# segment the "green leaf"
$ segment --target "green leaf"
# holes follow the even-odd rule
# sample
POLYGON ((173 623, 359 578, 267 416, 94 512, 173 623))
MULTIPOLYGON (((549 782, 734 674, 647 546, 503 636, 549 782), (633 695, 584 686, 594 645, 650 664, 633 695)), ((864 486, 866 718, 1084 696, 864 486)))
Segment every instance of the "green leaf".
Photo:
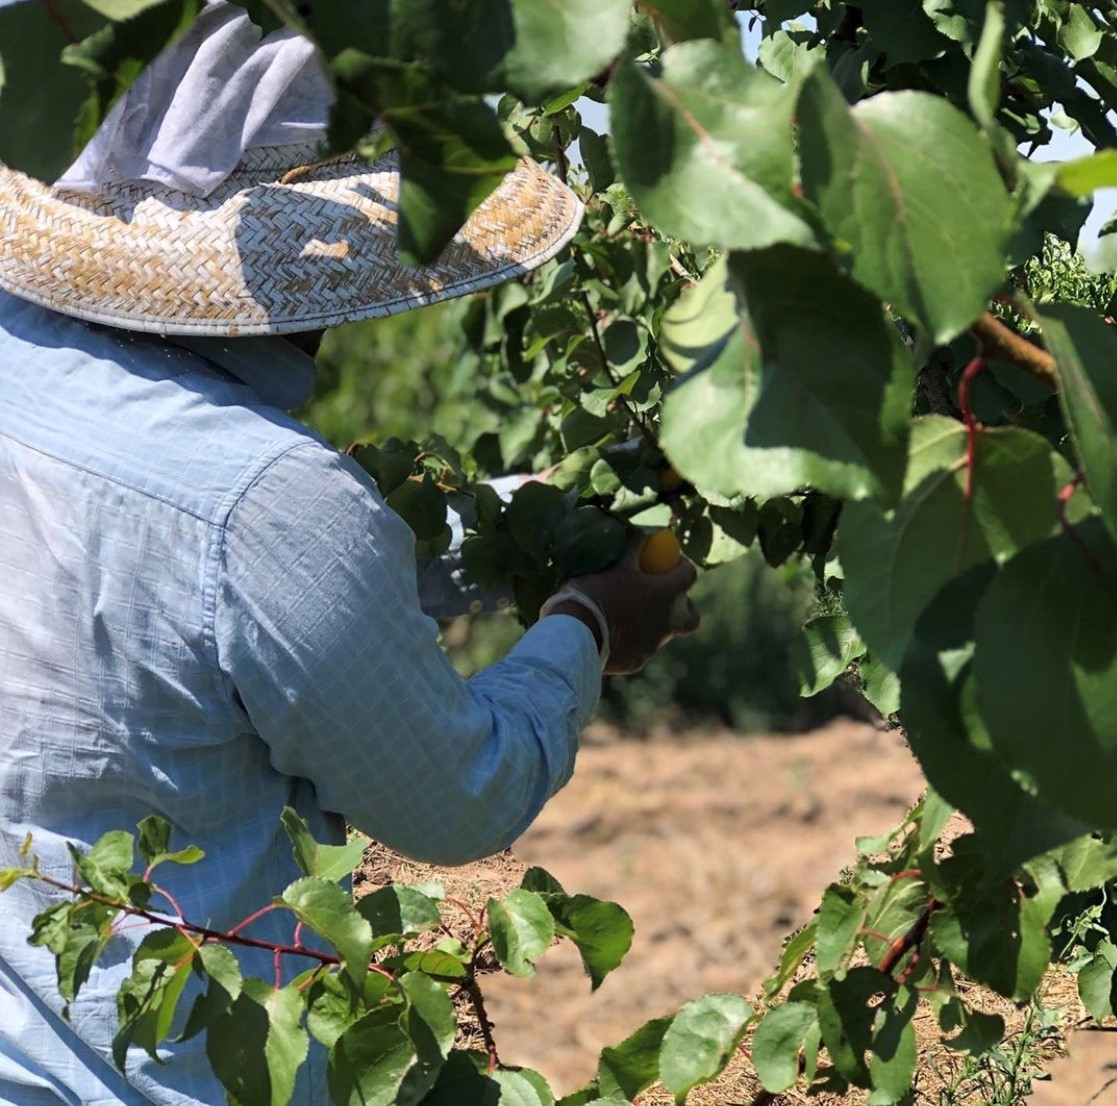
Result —
POLYGON ((107 18, 116 21, 122 21, 131 19, 147 9, 164 2, 164 0, 83 0, 87 5, 107 18))
POLYGON ((974 665, 978 709, 997 755, 1010 767, 1029 773, 1042 798, 1092 826, 1117 826, 1117 812, 1110 800, 1117 782, 1117 618, 1110 617, 1117 600, 1117 550, 1100 520, 1091 518, 1069 533, 1023 550, 1005 566, 984 595, 977 613, 974 665), (1058 735, 1057 755, 1053 755, 1052 735, 1058 735))
POLYGON ((838 496, 896 498, 903 480, 913 369, 911 359, 885 320, 879 302, 836 271, 823 256, 779 246, 757 254, 733 256, 729 287, 738 281, 747 295, 752 321, 744 315, 733 324, 729 294, 718 290, 719 270, 713 268, 689 299, 680 299, 675 315, 664 318, 670 354, 679 366, 694 366, 669 394, 663 407, 661 445, 677 470, 699 488, 723 495, 742 494, 766 499, 808 486, 838 496))
POLYGON ((1050 305, 1043 316, 1044 333, 1058 364, 1060 406, 1071 432, 1090 496, 1098 507, 1112 535, 1117 539, 1117 375, 1112 371, 1117 355, 1117 341, 1112 328, 1091 311, 1067 305, 1050 305))
POLYGON ((529 481, 514 491, 508 506, 507 515, 510 531, 518 546, 535 559, 544 560, 550 553, 555 533, 570 513, 570 502, 567 494, 557 488, 539 481, 529 481))
POLYGON ((294 1088, 297 1072, 308 1052, 308 1040, 300 1025, 303 1008, 302 997, 294 987, 276 990, 258 979, 244 979, 243 988, 226 1013, 209 1025, 206 1041, 206 1055, 215 1074, 237 1106, 287 1106, 294 1088))
POLYGON ((817 929, 817 918, 814 918, 796 933, 788 938, 782 952, 777 970, 764 984, 764 998, 769 1001, 778 995, 795 974, 810 953, 814 951, 817 929))
POLYGON ((554 555, 556 566, 564 578, 601 571, 616 563, 627 548, 630 531, 622 520, 596 507, 586 506, 576 509, 565 517, 554 530, 554 555))
POLYGON ((649 0, 641 6, 650 13, 662 35, 671 43, 692 39, 706 38, 720 40, 731 46, 739 46, 740 32, 729 8, 715 0, 649 0))
POLYGON ((430 474, 426 474, 420 479, 407 479, 386 497, 387 505, 407 522, 419 541, 432 540, 441 534, 446 525, 447 501, 446 493, 437 486, 430 474))
POLYGON ((862 659, 860 673, 863 684, 861 693, 878 712, 886 718, 898 712, 900 708, 901 698, 901 681, 898 675, 875 657, 868 655, 862 659))
POLYGON ((731 273, 739 279, 761 352, 764 372, 745 429, 745 444, 750 450, 749 467, 737 490, 762 498, 795 490, 793 480, 839 497, 897 499, 905 466, 915 368, 895 329, 886 320, 880 303, 835 269, 825 256, 787 247, 777 247, 765 252, 735 255, 730 262, 731 273), (772 472, 782 468, 787 474, 779 478, 772 472))
POLYGON ((340 1106, 388 1106, 395 1103, 397 1092, 416 1056, 415 1045, 401 1023, 402 1007, 391 1005, 376 1008, 349 1026, 330 1049, 327 1079, 332 1101, 340 1106))
POLYGON ((889 978, 873 967, 862 966, 851 969, 844 977, 832 979, 820 994, 818 1012, 823 1041, 838 1072, 849 1082, 861 1087, 871 1087, 871 1077, 865 1055, 872 1045, 872 1032, 876 1011, 872 1003, 878 994, 891 992, 893 985, 889 978))
POLYGON ((4 82, 0 98, 0 162, 49 182, 59 176, 76 157, 75 125, 80 109, 87 96, 87 82, 77 69, 59 64, 60 53, 72 40, 63 28, 67 27, 74 38, 83 38, 104 26, 104 21, 78 0, 59 0, 52 8, 40 2, 10 3, 0 7, 0 58, 3 64, 4 82))
POLYGON ((678 1011, 664 1036, 659 1063, 661 1080, 665 1087, 676 1096, 677 1102, 682 1103, 691 1088, 714 1078, 725 1068, 744 1032, 747 1024, 754 1013, 753 1008, 743 997, 727 994, 709 994, 687 1003, 678 1011))
POLYGON ((684 289, 676 301, 669 306, 660 319, 657 341, 660 354, 677 373, 684 373, 709 367, 715 362, 740 322, 736 295, 728 283, 728 257, 722 254, 709 268, 698 283, 684 289))
POLYGON ((1003 3, 993 0, 986 5, 986 15, 980 40, 974 55, 968 86, 968 97, 971 110, 983 130, 990 132, 996 125, 996 112, 1000 99, 1001 63, 1005 34, 1005 16, 1003 3))
MULTIPOLYGON (((437 0, 421 0, 393 7, 395 46, 407 41, 418 54, 432 63, 438 74, 459 90, 469 92, 513 91, 524 102, 538 104, 601 73, 622 49, 628 28, 629 4, 624 0, 564 0, 562 4, 540 3, 535 0, 474 0, 470 3, 448 5, 437 0)), ((376 24, 353 19, 359 36, 349 44, 373 53, 390 44, 376 24)))
POLYGON ((207 942, 200 947, 192 965, 195 972, 207 980, 206 991, 196 997, 179 1040, 188 1040, 227 1014, 242 988, 242 977, 238 961, 229 948, 223 945, 207 942))
POLYGON ((957 999, 951 999, 947 1005, 951 1007, 950 1024, 946 1023, 945 1010, 940 1015, 940 1024, 944 1030, 961 1027, 953 1037, 944 1038, 944 1044, 953 1050, 977 1057, 991 1050, 1003 1039, 1005 1032, 1005 1022, 1000 1016, 969 1009, 957 999))
POLYGON ((1107 149, 1088 156, 1063 163, 1058 167, 1056 178, 1061 188, 1075 196, 1088 197, 1101 188, 1117 186, 1117 150, 1107 149))
POLYGON ((824 893, 819 912, 816 936, 817 961, 819 973, 824 977, 837 971, 853 952, 859 940, 867 906, 866 901, 849 888, 839 884, 831 884, 824 893))
POLYGON ((112 1047, 114 1061, 119 1070, 124 1071, 127 1047, 133 1044, 142 1047, 153 1059, 157 1059, 157 1046, 169 1036, 177 1005, 187 981, 197 951, 193 943, 182 933, 172 928, 155 930, 145 937, 133 956, 131 975, 122 983, 117 994, 118 1029, 114 1037, 112 1047))
POLYGON ((1069 7, 1066 20, 1060 28, 1058 35, 1058 44, 1076 62, 1089 58, 1097 53, 1105 38, 1105 31, 1097 24, 1085 5, 1080 3, 1072 3, 1069 7))
POLYGON ((521 889, 542 894, 550 894, 565 895, 563 887, 551 873, 539 866, 532 866, 527 869, 521 881, 521 889))
POLYGON ((894 994, 886 995, 877 1010, 873 1034, 869 1064, 870 1081, 874 1091, 871 1100, 874 1106, 882 1106, 903 1101, 911 1088, 917 1061, 917 1043, 913 1019, 919 1004, 919 994, 911 988, 899 987, 894 994))
POLYGON ((953 854, 941 863, 937 877, 945 883, 938 893, 948 904, 933 914, 929 931, 938 950, 969 977, 1016 1001, 1024 1001, 1034 993, 1051 959, 1051 945, 1045 928, 1064 889, 1059 885, 1042 894, 1025 896, 1016 880, 1002 876, 989 869, 976 841, 961 837, 953 842, 953 854))
POLYGON ((916 0, 862 0, 861 6, 864 25, 874 46, 883 50, 887 56, 886 70, 898 65, 905 65, 927 61, 941 55, 948 45, 916 0))
POLYGON ((672 1016, 654 1019, 646 1023, 618 1045, 604 1048, 601 1053, 597 1073, 597 1084, 602 1098, 618 1098, 625 1101, 632 1100, 658 1080, 660 1050, 666 1033, 673 1021, 672 1016))
POLYGON ((1078 991, 1083 1004, 1091 1016, 1100 1022, 1113 1014, 1115 982, 1115 969, 1117 969, 1117 948, 1107 939, 1099 943, 1097 951, 1090 961, 1081 968, 1078 975, 1078 991))
POLYGON ((134 837, 125 831, 110 831, 97 840, 85 854, 81 853, 71 845, 69 851, 79 873, 92 889, 100 894, 123 900, 128 898, 131 885, 129 876, 134 858, 134 837))
POLYGON ((850 110, 835 83, 821 70, 815 70, 804 84, 798 107, 804 194, 817 205, 839 255, 846 260, 852 276, 921 327, 935 344, 944 344, 970 326, 1004 279, 1004 262, 1010 224, 1010 201, 989 147, 963 114, 940 97, 918 92, 881 93, 850 110))
POLYGON ((337 882, 349 875, 360 861, 366 846, 365 840, 357 835, 343 846, 323 845, 316 841, 311 834, 308 823, 292 807, 285 807, 281 814, 282 825, 292 843, 294 859, 305 875, 337 882))
POLYGON ((362 897, 356 904, 358 912, 370 923, 374 935, 378 940, 394 936, 408 936, 425 932, 437 926, 440 920, 438 905, 432 898, 415 888, 397 885, 390 885, 376 890, 362 897))
POLYGON ((150 869, 162 863, 169 862, 187 865, 195 863, 204 858, 205 852, 193 844, 173 852, 169 847, 171 826, 167 821, 155 816, 149 816, 138 822, 139 836, 137 843, 140 852, 150 869))
POLYGON ((502 902, 490 898, 487 908, 493 951, 504 968, 513 975, 525 977, 534 975, 534 961, 550 947, 555 935, 555 923, 547 904, 542 897, 534 892, 519 889, 511 892, 502 902))
POLYGON ((795 94, 741 58, 739 50, 708 41, 694 41, 673 46, 662 55, 662 69, 649 70, 626 58, 619 64, 609 88, 614 153, 621 176, 644 215, 665 233, 699 244, 753 250, 782 241, 814 246, 814 234, 797 212, 798 204, 793 194, 792 127, 795 94))
POLYGON ((373 933, 371 925, 357 910, 350 895, 335 883, 317 877, 306 877, 292 883, 286 888, 278 901, 288 906, 303 924, 326 939, 337 951, 343 961, 343 968, 358 985, 364 977, 373 951, 373 933))
POLYGON ((798 675, 800 695, 806 697, 814 695, 828 687, 847 669, 852 662, 864 653, 865 648, 846 615, 843 613, 815 617, 804 625, 802 635, 792 643, 792 663, 798 675))
POLYGON ((1101 839, 1091 834, 1085 833, 1074 840, 1051 851, 1047 856, 1057 867, 1062 882, 1068 892, 1085 892, 1101 887, 1117 877, 1117 840, 1101 839))
POLYGON ((1038 854, 1079 837, 1088 828, 1026 791, 989 747, 988 738, 972 706, 975 689, 972 666, 974 621, 979 602, 995 573, 992 565, 986 562, 944 587, 919 620, 901 671, 902 686, 901 715, 910 747, 935 790, 972 820, 987 861, 996 872, 1008 873, 1038 854))
POLYGON ((545 900, 556 924, 556 933, 571 940, 578 949, 594 990, 598 988, 606 976, 620 964, 631 946, 634 929, 631 917, 619 904, 584 895, 546 895, 545 900))
POLYGON ((403 1023, 415 1047, 416 1057, 415 1062, 406 1075, 396 1099, 395 1106, 408 1106, 421 1100, 435 1083, 452 1047, 457 1025, 453 1004, 440 984, 420 973, 409 972, 400 977, 399 983, 409 1000, 403 1023))
POLYGON ((1040 436, 1014 428, 983 428, 976 438, 973 496, 967 499, 966 430, 962 424, 934 415, 915 420, 902 502, 890 515, 867 502, 847 502, 839 525, 838 552, 845 572, 844 599, 851 620, 870 650, 892 669, 899 670, 918 616, 944 584, 967 569, 986 560, 1004 561, 1019 549, 1054 531, 1056 496, 1070 474, 1065 463, 1040 436))
POLYGON ((787 1002, 770 1010, 760 1023, 753 1038, 751 1052, 757 1075, 766 1090, 777 1095, 790 1088, 799 1076, 800 1053, 807 1033, 818 1022, 818 1010, 815 1005, 803 1002, 787 1002))
POLYGON ((6 891, 15 883, 28 875, 28 871, 21 868, 4 868, 0 870, 0 892, 6 891))

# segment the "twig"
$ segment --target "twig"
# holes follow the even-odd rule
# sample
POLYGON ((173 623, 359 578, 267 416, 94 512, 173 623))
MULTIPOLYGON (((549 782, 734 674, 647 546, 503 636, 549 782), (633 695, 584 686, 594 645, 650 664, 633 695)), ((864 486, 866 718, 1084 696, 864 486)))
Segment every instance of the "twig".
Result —
POLYGON ((670 257, 670 266, 672 270, 677 275, 684 279, 689 287, 696 286, 697 281, 693 275, 685 268, 677 257, 673 253, 670 257))
POLYGON ((565 149, 563 145, 561 127, 556 123, 552 125, 552 135, 555 143, 556 163, 560 177, 563 183, 568 183, 569 165, 565 149))
MULTIPOLYGON (((175 920, 112 898, 74 884, 69 884, 38 872, 34 878, 52 887, 81 897, 86 901, 111 907, 131 916, 142 918, 153 924, 171 927, 186 935, 193 934, 207 940, 270 951, 275 955, 298 955, 313 959, 324 965, 337 966, 341 963, 339 956, 318 951, 304 946, 282 944, 245 937, 237 933, 201 926, 183 919, 175 920)), ((377 965, 369 964, 368 970, 394 980, 392 973, 377 965)))
POLYGON ((1047 352, 1013 331, 987 311, 972 325, 971 332, 980 344, 986 356, 1007 361, 1031 375, 1053 389, 1057 387, 1058 379, 1055 359, 1047 352))
MULTIPOLYGON (((589 299, 588 293, 584 291, 579 295, 587 313, 594 342, 604 370, 615 386, 619 387, 621 381, 617 379, 607 358, 597 324, 597 319, 589 299)), ((629 402, 627 396, 620 395, 617 397, 633 422, 640 430, 643 436, 653 444, 656 440, 650 429, 637 411, 629 402)))
POLYGON ((490 1075, 500 1064, 495 1041, 492 1034, 493 1023, 489 1019, 485 1008, 483 996, 475 976, 471 975, 466 982, 460 984, 461 989, 467 993, 473 1006, 476 1015, 488 1058, 488 1071, 490 1075))
POLYGON ((924 909, 908 931, 894 941, 879 966, 879 971, 890 976, 902 958, 910 951, 918 947, 922 942, 933 914, 942 904, 932 896, 924 909))

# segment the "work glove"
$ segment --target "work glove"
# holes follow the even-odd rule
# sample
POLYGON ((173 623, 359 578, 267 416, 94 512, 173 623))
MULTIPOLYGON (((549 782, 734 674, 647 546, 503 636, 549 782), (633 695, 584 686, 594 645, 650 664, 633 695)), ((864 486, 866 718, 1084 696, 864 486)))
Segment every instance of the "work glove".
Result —
POLYGON ((697 577, 695 566, 683 557, 670 571, 655 573, 644 572, 639 568, 640 552, 645 540, 644 533, 634 531, 622 557, 610 567, 600 572, 570 578, 542 607, 541 615, 556 613, 570 614, 596 630, 605 674, 624 675, 636 672, 672 637, 692 633, 698 628, 700 616, 687 594, 697 577))

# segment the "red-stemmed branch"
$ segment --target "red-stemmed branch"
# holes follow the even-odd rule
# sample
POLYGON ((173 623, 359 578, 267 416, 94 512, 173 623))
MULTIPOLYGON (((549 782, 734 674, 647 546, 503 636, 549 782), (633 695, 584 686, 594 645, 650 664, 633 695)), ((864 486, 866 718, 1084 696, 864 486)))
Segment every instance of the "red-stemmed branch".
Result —
POLYGON ((879 971, 886 975, 891 976, 902 959, 910 952, 915 951, 915 956, 904 972, 896 979, 897 983, 905 983, 920 960, 920 948, 934 912, 943 905, 936 899, 932 897, 910 928, 902 935, 894 940, 878 966, 879 971))

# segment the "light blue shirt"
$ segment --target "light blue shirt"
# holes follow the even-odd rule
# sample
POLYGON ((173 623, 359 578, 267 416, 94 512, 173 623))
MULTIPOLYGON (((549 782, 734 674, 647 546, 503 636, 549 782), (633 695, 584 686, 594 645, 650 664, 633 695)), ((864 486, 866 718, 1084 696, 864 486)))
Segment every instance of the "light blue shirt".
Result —
MULTIPOLYGON (((344 820, 416 859, 456 864, 496 851, 519 835, 572 771, 578 735, 597 699, 601 675, 592 634, 575 618, 550 616, 529 630, 506 658, 467 682, 457 676, 438 645, 436 624, 420 609, 412 535, 360 468, 280 409, 303 401, 313 380, 313 363, 281 339, 169 341, 86 325, 0 293, 0 867, 19 865, 18 847, 30 830, 44 872, 71 879, 66 841, 85 847, 109 829, 130 828, 153 812, 172 822, 174 848, 193 841, 208 855, 192 868, 163 867, 159 873, 189 919, 229 929, 299 876, 278 818, 283 805, 295 805, 321 840, 341 840, 344 820)), ((26 945, 32 916, 53 900, 40 885, 22 882, 0 896, 0 1105, 5 1106, 221 1106, 225 1097, 208 1070, 200 1038, 168 1048, 165 1067, 132 1049, 126 1082, 111 1065, 116 993, 143 928, 118 935, 64 1022, 50 953, 26 945)), ((296 1106, 326 1104, 323 1054, 316 1049, 300 1075, 296 1106)), ((288 942, 293 920, 277 911, 246 932, 288 942)), ((271 979, 270 954, 244 961, 245 972, 271 979)), ((289 975, 307 966, 291 958, 289 975)))

